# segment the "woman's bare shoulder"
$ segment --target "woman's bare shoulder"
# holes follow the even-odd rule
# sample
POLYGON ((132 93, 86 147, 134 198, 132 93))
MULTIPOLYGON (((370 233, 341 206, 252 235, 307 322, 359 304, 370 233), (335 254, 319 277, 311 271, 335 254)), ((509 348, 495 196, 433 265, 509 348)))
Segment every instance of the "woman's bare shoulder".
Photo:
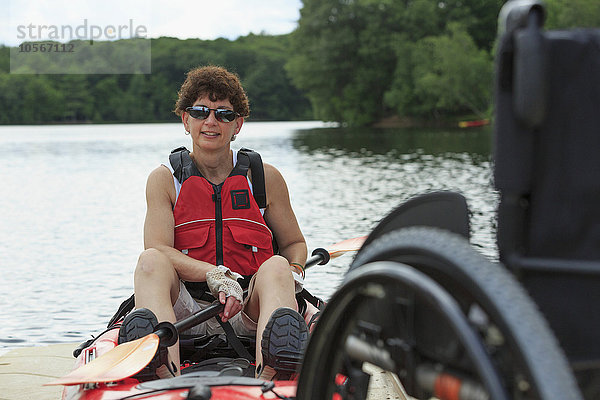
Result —
POLYGON ((175 189, 173 180, 173 176, 169 168, 164 165, 160 165, 151 171, 148 177, 147 184, 147 194, 151 192, 166 192, 173 201, 175 197, 175 189))
POLYGON ((266 163, 263 163, 264 167, 264 171, 265 177, 266 182, 273 181, 283 180, 283 177, 279 170, 274 166, 270 164, 266 163))

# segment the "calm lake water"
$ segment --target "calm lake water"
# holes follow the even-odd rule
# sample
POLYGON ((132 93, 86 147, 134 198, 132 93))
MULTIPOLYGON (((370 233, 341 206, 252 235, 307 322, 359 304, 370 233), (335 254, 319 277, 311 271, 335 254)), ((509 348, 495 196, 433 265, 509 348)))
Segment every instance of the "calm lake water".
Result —
MULTIPOLYGON (((29 126, 0 126, 0 155, 3 167, 0 175, 0 353, 14 347, 81 341, 102 330, 121 302, 132 293, 134 266, 143 247, 142 231, 145 208, 144 188, 148 173, 158 165, 167 161, 170 149, 191 144, 180 124, 133 124, 127 125, 29 126)), ((416 194, 439 189, 457 190, 465 195, 472 213, 472 242, 484 254, 495 259, 494 214, 497 198, 491 183, 490 152, 491 141, 489 129, 464 130, 343 129, 316 122, 246 122, 234 147, 249 147, 261 153, 263 160, 277 166, 287 180, 293 205, 310 250, 369 233, 376 223, 404 200, 416 194)), ((345 255, 324 266, 315 267, 307 274, 306 285, 315 294, 327 299, 339 284, 353 257, 345 255)))

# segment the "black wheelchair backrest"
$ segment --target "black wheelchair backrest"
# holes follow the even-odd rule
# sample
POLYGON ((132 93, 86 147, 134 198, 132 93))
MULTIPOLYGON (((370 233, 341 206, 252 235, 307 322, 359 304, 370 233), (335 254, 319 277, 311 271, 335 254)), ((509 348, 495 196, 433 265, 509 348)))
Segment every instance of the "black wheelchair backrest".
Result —
POLYGON ((538 2, 517 2, 513 14, 508 7, 496 59, 494 174, 495 184, 500 193, 497 236, 500 260, 516 273, 546 316, 572 364, 600 366, 600 29, 580 29, 565 31, 542 31, 543 9, 538 2))

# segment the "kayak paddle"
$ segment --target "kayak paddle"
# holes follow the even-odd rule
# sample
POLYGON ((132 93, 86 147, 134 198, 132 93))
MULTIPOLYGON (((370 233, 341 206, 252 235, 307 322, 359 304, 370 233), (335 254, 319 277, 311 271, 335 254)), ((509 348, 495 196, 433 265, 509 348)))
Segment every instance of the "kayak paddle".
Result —
POLYGON ((156 331, 139 339, 120 344, 101 356, 74 370, 65 376, 45 384, 45 386, 60 385, 68 386, 89 383, 104 383, 120 381, 136 374, 152 361, 162 340, 167 347, 176 343, 178 331, 184 331, 217 315, 223 310, 224 305, 215 301, 212 305, 174 324, 166 323, 161 323, 156 327, 156 331))
POLYGON ((357 251, 361 248, 367 237, 366 235, 361 237, 347 239, 341 242, 335 244, 329 247, 328 251, 331 258, 335 258, 340 256, 348 252, 357 251))
POLYGON ((137 368, 141 365, 147 365, 154 357, 159 345, 159 339, 157 335, 153 333, 139 339, 121 344, 89 363, 81 366, 63 377, 45 384, 45 386, 56 385, 73 385, 87 383, 103 383, 117 381, 124 379, 125 375, 130 376, 130 372, 135 371, 139 372, 145 367, 137 368))
MULTIPOLYGON (((74 370, 62 377, 45 384, 45 386, 60 385, 68 386, 89 383, 104 383, 120 381, 136 374, 148 365, 154 357, 161 342, 168 347, 176 343, 178 333, 206 321, 220 313, 223 309, 224 305, 216 301, 210 306, 174 324, 163 322, 158 325, 155 332, 136 340, 120 344, 101 356, 74 370)), ((327 263, 329 259, 338 257, 346 253, 359 250, 367 236, 348 239, 333 245, 327 250, 320 248, 314 250, 311 257, 307 261, 305 269, 318 264, 322 265, 327 263)))

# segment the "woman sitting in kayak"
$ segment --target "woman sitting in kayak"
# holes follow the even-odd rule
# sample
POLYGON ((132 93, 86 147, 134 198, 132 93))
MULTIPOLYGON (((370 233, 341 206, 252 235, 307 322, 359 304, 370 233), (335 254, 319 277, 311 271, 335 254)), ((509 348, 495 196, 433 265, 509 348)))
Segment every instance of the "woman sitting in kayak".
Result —
MULTIPOLYGON (((146 310, 151 310, 159 321, 175 322, 199 310, 203 305, 202 298, 207 290, 225 306, 220 318, 224 322, 229 322, 238 335, 256 335, 256 354, 257 376, 264 379, 285 378, 285 371, 278 371, 276 356, 278 343, 272 343, 271 338, 289 336, 291 356, 300 359, 309 334, 304 320, 296 311, 295 290, 300 283, 307 254, 307 247, 290 203, 287 186, 280 172, 270 164, 264 164, 265 203, 261 209, 253 195, 252 175, 260 176, 250 168, 251 151, 237 153, 231 150, 231 143, 241 131, 245 118, 249 116, 249 102, 237 75, 219 67, 210 66, 190 70, 179 92, 175 113, 180 116, 185 130, 192 138, 192 150, 178 149, 171 154, 169 163, 157 167, 149 176, 146 189, 147 207, 144 229, 144 251, 139 258, 134 277, 136 311, 127 316, 120 333, 119 342, 131 340, 152 330, 137 322, 135 316, 152 315, 146 310), (272 238, 278 245, 278 255, 273 255, 272 238)), ((172 373, 178 373, 179 357, 178 344, 168 349, 172 373)), ((189 333, 212 334, 221 327, 217 324, 204 323, 189 333)), ((164 365, 156 373, 164 375, 164 365)))

